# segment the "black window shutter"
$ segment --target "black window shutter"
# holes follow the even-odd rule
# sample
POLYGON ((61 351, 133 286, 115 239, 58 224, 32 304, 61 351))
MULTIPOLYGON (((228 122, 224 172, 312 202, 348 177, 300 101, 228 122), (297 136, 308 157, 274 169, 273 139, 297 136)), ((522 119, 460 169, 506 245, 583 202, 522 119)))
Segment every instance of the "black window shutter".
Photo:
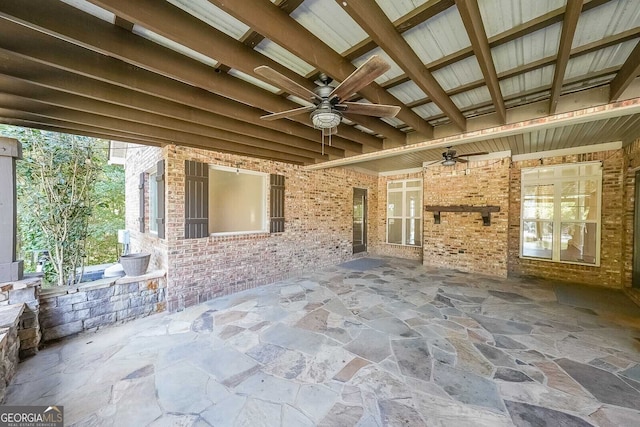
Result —
POLYGON ((139 178, 139 219, 139 231, 143 233, 145 232, 145 172, 141 172, 139 178))
POLYGON ((275 233, 284 232, 285 218, 284 210, 285 200, 285 176, 281 175, 271 174, 270 179, 270 232, 275 233))
POLYGON ((157 233, 159 238, 165 238, 165 164, 163 159, 157 162, 156 172, 157 192, 157 220, 157 233))
POLYGON ((193 161, 185 160, 185 239, 206 237, 209 235, 208 228, 208 185, 209 169, 207 164, 193 161))

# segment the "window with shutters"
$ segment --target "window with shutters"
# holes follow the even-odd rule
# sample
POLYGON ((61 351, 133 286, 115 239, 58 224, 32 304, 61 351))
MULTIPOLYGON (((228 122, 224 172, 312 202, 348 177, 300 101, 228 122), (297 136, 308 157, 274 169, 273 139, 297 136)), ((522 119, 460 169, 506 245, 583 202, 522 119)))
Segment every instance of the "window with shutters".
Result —
POLYGON ((209 166, 209 218, 208 225, 210 234, 231 234, 265 232, 269 232, 267 217, 267 202, 268 174, 257 172, 217 166, 209 166))
POLYGON ((185 238, 189 239, 220 235, 260 233, 278 233, 284 231, 285 223, 285 178, 281 175, 271 175, 264 173, 214 165, 186 160, 185 165, 185 238), (267 210, 268 198, 271 203, 267 210))

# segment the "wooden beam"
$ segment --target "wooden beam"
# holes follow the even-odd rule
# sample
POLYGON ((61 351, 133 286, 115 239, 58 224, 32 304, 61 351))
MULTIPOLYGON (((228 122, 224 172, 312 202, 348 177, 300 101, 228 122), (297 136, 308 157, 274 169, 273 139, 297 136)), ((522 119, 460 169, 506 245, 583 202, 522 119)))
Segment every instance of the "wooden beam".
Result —
MULTIPOLYGON (((249 147, 224 140, 181 132, 162 129, 151 126, 106 117, 94 114, 75 111, 43 105, 38 106, 35 102, 27 99, 5 94, 0 94, 0 108, 19 113, 28 113, 34 116, 91 126, 105 129, 122 131, 143 137, 149 136, 166 140, 168 144, 174 144, 199 147, 211 150, 258 157, 290 162, 309 164, 315 163, 313 159, 284 153, 265 147, 249 147)), ((3 117, 12 118, 11 113, 3 113, 3 117)))
MULTIPOLYGON (((208 0, 213 4, 240 20, 244 22, 258 32, 329 75, 340 81, 345 79, 356 69, 351 62, 342 57, 313 34, 272 3, 261 0, 247 0, 231 2, 222 0, 208 0)), ((378 103, 401 106, 402 110, 398 113, 397 117, 418 132, 428 137, 432 134, 432 127, 398 100, 374 82, 360 91, 363 96, 373 103, 378 103)), ((401 140, 404 144, 404 134, 400 135, 396 133, 397 137, 389 139, 401 140)), ((373 130, 387 136, 384 132, 373 130)))
POLYGON ((424 66, 418 56, 399 33, 395 29, 384 13, 376 3, 363 0, 351 0, 347 2, 336 0, 347 12, 372 38, 408 75, 438 106, 462 131, 466 126, 466 120, 458 108, 448 96, 434 77, 424 66))
POLYGON ((470 40, 475 54, 483 74, 500 122, 504 124, 506 121, 506 111, 496 71, 479 7, 476 0, 456 0, 457 7, 470 40))
MULTIPOLYGON (((250 30, 249 32, 242 37, 241 41, 246 45, 252 48, 252 49, 256 46, 263 40, 264 40, 264 36, 254 31, 250 30)), ((305 0, 285 0, 277 6, 289 15, 305 0)))
POLYGON ((133 122, 137 124, 152 126, 157 128, 197 135, 209 138, 222 140, 252 147, 268 148, 290 154, 323 160, 328 160, 328 158, 316 152, 294 146, 287 146, 276 141, 269 141, 237 133, 209 127, 204 125, 159 115, 144 111, 112 104, 33 85, 33 84, 0 74, 0 93, 32 100, 31 105, 35 103, 83 112, 91 113, 99 116, 133 122))
MULTIPOLYGON (((106 102, 116 106, 146 112, 165 117, 169 120, 179 119, 183 121, 232 132, 256 138, 274 141, 281 144, 316 152, 321 154, 321 147, 317 140, 314 142, 281 132, 226 117, 220 115, 149 95, 82 76, 63 71, 22 58, 17 57, 6 51, 0 49, 0 75, 10 76, 16 79, 15 86, 21 85, 20 81, 29 82, 45 88, 58 90, 68 94, 78 95, 87 99, 106 102)), ((344 151, 333 147, 325 148, 325 152, 334 156, 343 157, 344 151)), ((11 93, 16 94, 17 87, 10 87, 11 93)), ((27 86, 25 94, 29 91, 27 86)))
POLYGON ((583 0, 568 0, 565 11, 558 51, 555 67, 554 75, 551 90, 549 114, 554 114, 556 110, 557 104, 562 90, 562 86, 567 65, 575 32, 582 8, 583 0))
MULTIPOLYGON (((426 21, 436 15, 444 11, 454 5, 454 0, 429 0, 412 11, 394 21, 393 24, 398 33, 403 33, 426 21)), ((350 61, 352 61, 364 55, 377 47, 376 43, 371 38, 367 38, 355 46, 345 52, 343 56, 350 61)))
POLYGON ((103 139, 120 141, 149 146, 159 146, 166 145, 167 141, 155 139, 148 137, 141 137, 122 132, 110 131, 90 126, 86 126, 50 119, 40 118, 34 115, 30 117, 18 118, 22 114, 26 116, 26 113, 19 113, 0 108, 0 122, 1 124, 46 130, 61 133, 65 133, 103 139), (13 118, 4 117, 6 115, 15 117, 13 118))
POLYGON ((620 70, 610 84, 610 102, 618 100, 618 99, 635 78, 640 74, 640 42, 638 42, 629 56, 622 66, 620 70))
MULTIPOLYGON (((29 56, 39 56, 48 55, 50 62, 62 62, 81 65, 79 60, 63 58, 64 53, 45 52, 37 47, 37 40, 48 40, 39 32, 52 35, 58 42, 60 38, 74 42, 108 57, 113 57, 125 62, 223 96, 267 111, 282 111, 299 105, 227 74, 216 72, 210 67, 176 52, 93 17, 61 2, 48 3, 46 9, 24 7, 14 0, 0 1, 0 17, 4 17, 0 30, 7 35, 0 38, 0 44, 5 44, 9 50, 21 49, 30 51, 29 56), (38 31, 29 31, 22 25, 28 25, 38 31), (50 14, 59 19, 49 19, 50 14), (21 25, 12 23, 18 21, 21 25)), ((334 140, 338 144, 355 142, 368 145, 375 149, 382 149, 382 140, 346 126, 334 140)), ((293 120, 311 127, 310 119, 297 116, 293 120)), ((28 5, 43 1, 35 0, 28 5)))
MULTIPOLYGON (((261 79, 259 75, 254 72, 255 68, 264 65, 268 66, 308 89, 314 89, 316 85, 288 68, 255 51, 251 48, 167 2, 159 3, 155 0, 138 0, 134 2, 127 0, 90 0, 91 2, 112 12, 122 16, 171 40, 209 57, 217 59, 226 65, 254 77, 261 79)), ((387 137, 404 139, 405 135, 378 119, 375 124, 369 121, 369 125, 375 127, 375 131, 387 137)), ((294 22, 286 12, 273 5, 269 1, 269 6, 275 8, 288 19, 294 22)), ((269 112, 277 112, 284 111, 278 109, 269 112)), ((342 126, 341 131, 348 128, 342 126)))
MULTIPOLYGON (((560 21, 564 18, 565 8, 561 7, 546 14, 516 26, 503 32, 488 38, 490 48, 494 48, 501 45, 531 33, 550 26, 560 21)), ((467 47, 426 64, 427 69, 432 72, 440 69, 467 58, 474 54, 472 47, 467 47)), ((584 12, 614 0, 591 0, 584 3, 582 12, 584 12)), ((405 75, 395 77, 392 82, 387 82, 383 87, 388 88, 404 83, 410 79, 405 75)))

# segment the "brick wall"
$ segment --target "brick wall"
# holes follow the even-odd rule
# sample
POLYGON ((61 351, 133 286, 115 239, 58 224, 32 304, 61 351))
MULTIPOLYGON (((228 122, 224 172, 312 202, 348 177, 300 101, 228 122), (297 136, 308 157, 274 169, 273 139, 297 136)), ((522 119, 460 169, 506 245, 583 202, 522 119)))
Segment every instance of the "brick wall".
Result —
POLYGON ((544 158, 544 165, 552 165, 601 160, 603 164, 603 170, 601 244, 601 262, 599 267, 523 259, 519 258, 520 232, 521 168, 540 166, 540 160, 531 160, 514 162, 511 171, 509 245, 509 275, 526 275, 571 282, 580 282, 600 286, 616 288, 622 287, 624 265, 627 260, 623 256, 625 205, 624 167, 625 163, 623 150, 592 153, 544 158))
POLYGON ((500 207, 500 212, 491 213, 491 226, 483 226, 482 215, 477 212, 464 213, 450 212, 441 212, 441 224, 435 224, 433 213, 423 212, 424 235, 423 244, 423 264, 444 267, 505 277, 507 275, 508 245, 507 237, 509 204, 507 196, 509 192, 509 159, 505 158, 445 166, 437 164, 426 167, 424 177, 424 205, 462 205, 481 206, 494 205, 500 207))
POLYGON ((625 156, 624 157, 623 174, 624 184, 624 237, 622 250, 624 263, 623 272, 623 287, 632 287, 633 257, 634 212, 635 206, 635 170, 640 167, 640 138, 624 149, 625 156))
POLYGON ((320 171, 309 171, 287 164, 181 147, 167 146, 161 153, 159 149, 141 150, 128 163, 127 177, 127 228, 137 230, 137 175, 144 166, 151 167, 162 154, 166 159, 166 237, 161 242, 145 233, 132 232, 135 250, 151 250, 154 246, 167 253, 167 301, 169 310, 174 311, 222 295, 257 286, 343 262, 352 258, 352 233, 353 187, 368 189, 368 242, 379 242, 377 226, 372 219, 378 218, 377 177, 346 169, 335 169, 320 171), (285 232, 276 234, 262 233, 244 235, 220 236, 184 240, 184 160, 192 160, 220 166, 238 167, 247 170, 285 175, 285 232))
POLYGON ((158 269, 166 270, 167 264, 167 249, 166 240, 157 238, 155 234, 149 233, 149 199, 148 195, 149 189, 148 180, 149 176, 148 172, 155 169, 157 161, 163 159, 163 150, 159 148, 130 145, 127 152, 127 164, 134 167, 125 167, 125 189, 126 207, 125 218, 126 228, 130 231, 131 245, 131 252, 147 252, 151 254, 149 270, 158 269), (139 176, 141 172, 145 172, 145 232, 139 232, 139 176))

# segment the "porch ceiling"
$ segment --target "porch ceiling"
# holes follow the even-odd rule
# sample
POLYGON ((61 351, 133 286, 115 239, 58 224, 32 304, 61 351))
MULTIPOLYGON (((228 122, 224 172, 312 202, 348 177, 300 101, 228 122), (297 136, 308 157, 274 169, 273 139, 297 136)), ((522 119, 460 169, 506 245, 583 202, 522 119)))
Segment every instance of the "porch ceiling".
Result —
POLYGON ((241 1, 205 0, 3 0, 0 4, 0 123, 32 127, 151 145, 178 144, 320 167, 354 165, 378 172, 418 167, 425 161, 438 160, 443 146, 459 145, 459 152, 509 150, 518 154, 615 141, 625 144, 640 136, 640 111, 634 106, 640 99, 640 3, 634 0, 402 0, 245 0, 241 1), (323 156, 320 131, 313 129, 307 115, 268 122, 259 116, 298 107, 302 101, 266 83, 252 70, 266 64, 310 90, 321 71, 340 82, 373 53, 389 61, 391 69, 353 98, 403 107, 394 120, 349 115, 323 156), (478 131, 486 131, 486 137, 477 138, 478 131), (574 120, 563 120, 574 111, 574 120))

